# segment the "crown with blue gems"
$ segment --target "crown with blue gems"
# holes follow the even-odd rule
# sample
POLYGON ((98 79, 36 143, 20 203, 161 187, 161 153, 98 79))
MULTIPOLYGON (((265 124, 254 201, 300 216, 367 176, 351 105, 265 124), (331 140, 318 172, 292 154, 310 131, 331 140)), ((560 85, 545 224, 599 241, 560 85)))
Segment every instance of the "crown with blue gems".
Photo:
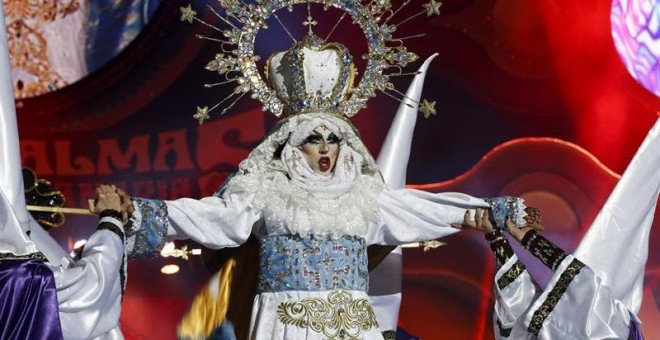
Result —
MULTIPOLYGON (((309 112, 325 112, 349 119, 366 106, 367 101, 379 91, 400 101, 406 98, 390 81, 390 77, 416 74, 416 72, 404 73, 403 68, 418 59, 417 55, 407 50, 403 44, 406 39, 422 37, 423 34, 404 37, 393 37, 397 27, 421 15, 439 15, 440 3, 433 0, 423 5, 424 9, 394 24, 397 15, 411 0, 406 0, 396 8, 387 0, 218 0, 223 11, 216 11, 212 6, 207 7, 224 25, 223 29, 199 19, 191 5, 181 8, 181 20, 190 22, 197 21, 221 33, 223 37, 217 38, 198 35, 199 38, 219 42, 220 50, 206 68, 222 77, 220 82, 204 85, 208 87, 232 83, 237 84, 232 93, 212 107, 198 107, 194 117, 201 124, 210 117, 209 113, 227 102, 221 114, 228 112, 242 97, 249 93, 263 104, 262 109, 282 118, 309 112), (342 45, 328 40, 339 24, 348 15, 363 31, 369 52, 363 56, 367 61, 364 72, 357 85, 353 84, 357 74, 349 50, 342 45), (263 77, 257 63, 261 58, 255 52, 255 39, 258 32, 267 28, 267 19, 275 18, 293 41, 292 47, 287 51, 276 53, 267 60, 263 77), (308 16, 303 25, 308 26, 308 34, 299 41, 295 39, 276 13, 285 8, 291 11, 296 5, 306 5, 308 16), (312 27, 317 24, 311 13, 310 4, 321 4, 325 11, 331 7, 340 9, 343 13, 327 36, 322 39, 313 32, 312 27)), ((435 109, 426 99, 419 109, 426 116, 435 113, 435 109)))
POLYGON ((336 43, 327 43, 322 39, 310 33, 287 51, 276 53, 269 58, 266 65, 266 80, 275 91, 278 97, 283 104, 283 117, 309 112, 326 112, 341 116, 345 110, 345 105, 348 101, 352 88, 355 70, 350 53, 344 46, 336 43))

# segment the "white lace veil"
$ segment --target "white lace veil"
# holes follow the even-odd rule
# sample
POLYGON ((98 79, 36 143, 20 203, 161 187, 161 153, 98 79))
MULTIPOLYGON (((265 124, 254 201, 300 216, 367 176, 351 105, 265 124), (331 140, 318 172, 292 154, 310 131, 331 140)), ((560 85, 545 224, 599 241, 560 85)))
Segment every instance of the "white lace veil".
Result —
POLYGON ((328 122, 338 128, 342 136, 342 146, 348 146, 362 156, 363 160, 362 165, 361 174, 371 176, 382 181, 379 169, 375 161, 362 142, 356 129, 346 120, 331 114, 323 113, 309 113, 293 116, 284 120, 274 127, 264 140, 250 153, 246 159, 241 162, 235 176, 276 171, 286 173, 286 170, 280 159, 279 154, 291 135, 306 123, 320 119, 328 122))
POLYGON ((217 194, 228 200, 234 194, 242 197, 264 212, 264 217, 271 226, 275 225, 302 234, 313 232, 340 235, 363 235, 369 222, 378 219, 376 196, 384 186, 377 164, 360 139, 356 130, 348 121, 328 113, 307 113, 290 117, 276 126, 260 145, 255 148, 239 165, 239 169, 226 183, 217 194), (341 175, 333 176, 323 185, 313 181, 308 181, 299 173, 290 173, 281 156, 285 147, 297 147, 320 123, 324 123, 341 138, 339 156, 346 158, 352 157, 358 170, 350 168, 342 161, 338 161, 335 167, 335 171, 340 167, 341 175))

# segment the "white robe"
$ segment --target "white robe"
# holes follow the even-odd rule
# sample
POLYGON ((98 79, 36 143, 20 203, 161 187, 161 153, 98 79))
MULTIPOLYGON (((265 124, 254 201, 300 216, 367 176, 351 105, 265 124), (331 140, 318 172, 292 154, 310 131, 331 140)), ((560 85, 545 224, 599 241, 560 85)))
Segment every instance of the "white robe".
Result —
MULTIPOLYGON (((365 240, 366 245, 379 244, 396 245, 439 238, 458 232, 449 224, 462 222, 467 209, 485 208, 489 205, 482 199, 459 193, 447 193, 435 194, 409 189, 392 190, 384 189, 376 196, 378 215, 377 222, 371 222, 358 237, 365 240)), ((262 211, 252 206, 247 199, 237 194, 224 199, 217 197, 207 197, 200 200, 185 198, 173 201, 165 201, 168 215, 167 237, 171 239, 191 239, 211 248, 236 247, 245 242, 251 234, 260 237, 276 235, 296 234, 297 230, 281 226, 269 225, 271 220, 264 217, 262 211)), ((338 290, 321 290, 315 291, 289 290, 274 292, 262 292, 255 297, 250 332, 250 339, 321 339, 329 337, 310 328, 283 323, 278 316, 278 306, 286 302, 294 303, 307 299, 319 299, 327 301, 327 297, 338 290)), ((375 326, 358 333, 358 337, 365 339, 383 339, 380 330, 375 326)), ((369 300, 366 291, 348 290, 354 300, 369 300)), ((142 217, 136 203, 136 212, 133 216, 136 227, 142 223, 142 217)), ((129 253, 134 245, 129 237, 127 244, 129 253)))
MULTIPOLYGON (((124 250, 124 243, 118 235, 108 230, 97 230, 88 239, 80 259, 74 262, 63 259, 61 265, 46 263, 53 272, 57 291, 59 313, 64 339, 123 339, 119 324, 123 291, 122 283, 120 279, 120 270, 125 270, 121 263, 125 261, 124 250)), ((110 222, 123 232, 122 224, 110 217, 105 217, 100 222, 110 222)))
POLYGON ((628 339, 631 314, 624 304, 614 298, 610 290, 588 266, 581 266, 572 255, 567 255, 557 268, 545 290, 540 290, 528 272, 524 270, 506 285, 501 281, 514 271, 519 261, 515 254, 496 272, 494 288, 496 299, 493 318, 496 339, 628 339), (536 325, 539 330, 536 336, 530 331, 536 325))
MULTIPOLYGON (((124 241, 116 234, 106 229, 97 230, 89 238, 84 248, 81 259, 75 261, 68 257, 57 243, 33 221, 29 238, 22 228, 15 211, 9 203, 1 189, 0 192, 0 220, 4 221, 0 234, 2 241, 7 242, 8 246, 1 242, 2 253, 12 253, 12 250, 24 248, 29 245, 38 251, 42 249, 34 246, 47 246, 49 259, 45 264, 53 273, 57 295, 59 315, 64 339, 123 339, 119 326, 119 321, 123 288, 120 276, 120 270, 125 271, 125 252, 124 241), (20 242, 22 236, 26 241, 20 242)), ((109 222, 123 233, 124 229, 120 222, 110 217, 104 217, 100 222, 109 222)))

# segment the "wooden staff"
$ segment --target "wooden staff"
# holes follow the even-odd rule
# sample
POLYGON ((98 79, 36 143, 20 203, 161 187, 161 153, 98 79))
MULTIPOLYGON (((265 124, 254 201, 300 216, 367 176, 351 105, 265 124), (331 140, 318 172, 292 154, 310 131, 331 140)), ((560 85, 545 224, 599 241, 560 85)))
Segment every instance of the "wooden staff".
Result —
POLYGON ((27 205, 27 209, 30 211, 41 212, 64 213, 67 214, 86 215, 88 216, 95 215, 87 209, 79 208, 55 207, 41 206, 31 205, 27 205))

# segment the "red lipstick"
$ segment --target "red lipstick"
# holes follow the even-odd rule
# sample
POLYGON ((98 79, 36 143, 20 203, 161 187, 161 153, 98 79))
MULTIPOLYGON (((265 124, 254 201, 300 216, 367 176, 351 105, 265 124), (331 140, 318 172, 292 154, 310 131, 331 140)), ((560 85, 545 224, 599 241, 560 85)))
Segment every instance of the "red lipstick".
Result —
POLYGON ((321 157, 318 162, 319 168, 322 172, 325 172, 329 170, 330 168, 330 158, 325 156, 323 157, 321 157))

